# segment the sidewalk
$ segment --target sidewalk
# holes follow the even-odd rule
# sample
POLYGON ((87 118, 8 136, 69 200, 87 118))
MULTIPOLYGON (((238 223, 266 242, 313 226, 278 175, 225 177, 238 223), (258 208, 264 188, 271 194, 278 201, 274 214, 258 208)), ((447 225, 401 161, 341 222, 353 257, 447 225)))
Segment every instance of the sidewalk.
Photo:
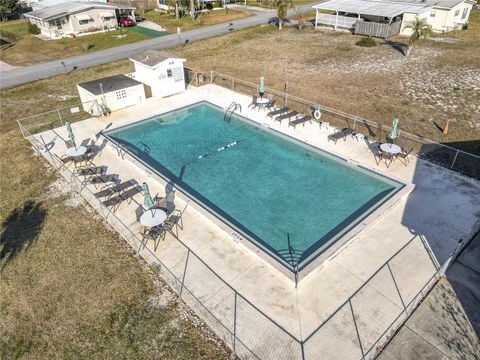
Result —
POLYGON ((480 331, 479 311, 480 307, 480 275, 479 271, 480 245, 480 234, 479 232, 469 245, 463 251, 447 272, 446 278, 442 278, 411 317, 395 336, 378 358, 379 360, 424 359, 480 359, 480 341, 478 335, 480 331))

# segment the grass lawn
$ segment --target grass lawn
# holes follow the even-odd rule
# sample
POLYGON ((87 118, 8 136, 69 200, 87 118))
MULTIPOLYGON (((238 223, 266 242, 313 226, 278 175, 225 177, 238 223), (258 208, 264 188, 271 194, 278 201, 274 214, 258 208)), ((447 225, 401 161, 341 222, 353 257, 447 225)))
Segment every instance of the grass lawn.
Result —
POLYGON ((108 230, 96 214, 68 192, 68 184, 58 178, 55 172, 47 167, 44 159, 33 154, 27 142, 22 139, 15 120, 20 117, 79 102, 74 89, 74 83, 131 70, 129 62, 123 61, 105 65, 24 85, 1 92, 0 155, 0 221, 1 225, 0 254, 0 359, 74 359, 228 359, 229 355, 215 336, 203 329, 185 305, 178 303, 166 287, 143 262, 135 258, 117 234, 108 230), (58 95, 72 95, 68 100, 61 100, 58 95))
POLYGON ((189 16, 183 16, 177 21, 174 15, 155 11, 152 9, 150 10, 138 10, 138 13, 147 19, 160 25, 169 32, 176 32, 178 27, 180 27, 182 31, 186 31, 203 26, 208 26, 231 21, 247 17, 253 15, 250 13, 231 9, 225 10, 216 10, 201 14, 194 20, 189 16))
MULTIPOLYGON (((383 124, 390 125, 394 114, 399 115, 400 129, 438 141, 448 143, 460 140, 466 143, 455 145, 473 153, 480 153, 478 142, 480 138, 480 101, 478 61, 480 57, 480 11, 474 11, 471 16, 469 30, 453 32, 442 36, 458 38, 458 43, 448 44, 429 40, 421 41, 407 59, 388 42, 377 38, 378 47, 366 48, 355 45, 362 37, 347 33, 309 28, 299 31, 293 27, 286 27, 280 32, 273 26, 260 26, 192 43, 183 48, 169 50, 187 59, 187 65, 196 70, 214 70, 256 83, 262 73, 268 86, 282 91, 287 80, 289 93, 383 124), (449 121, 449 135, 443 135, 441 129, 449 121)), ((392 40, 407 42, 407 37, 392 40)))
POLYGON ((15 20, 0 24, 1 29, 15 34, 17 38, 17 43, 0 53, 0 59, 12 65, 29 65, 35 63, 86 53, 132 43, 151 38, 143 34, 127 29, 122 30, 126 37, 119 37, 120 33, 119 30, 73 38, 67 38, 55 40, 42 40, 28 33, 27 28, 27 22, 23 20, 15 20), (84 47, 88 42, 89 45, 88 50, 84 47))

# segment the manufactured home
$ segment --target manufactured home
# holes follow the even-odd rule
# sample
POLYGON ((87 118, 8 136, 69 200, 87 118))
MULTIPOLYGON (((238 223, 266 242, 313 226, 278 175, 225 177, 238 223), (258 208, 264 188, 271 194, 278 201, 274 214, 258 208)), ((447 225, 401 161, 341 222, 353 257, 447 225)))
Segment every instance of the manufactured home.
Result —
POLYGON ((350 30, 356 34, 367 35, 385 38, 396 35, 403 35, 407 36, 411 34, 411 30, 407 28, 408 23, 418 17, 431 26, 433 31, 437 33, 443 33, 453 30, 459 30, 467 27, 470 13, 475 2, 471 0, 406 0, 402 2, 386 0, 333 0, 313 6, 316 11, 316 27, 330 27, 336 30, 341 29, 350 30))

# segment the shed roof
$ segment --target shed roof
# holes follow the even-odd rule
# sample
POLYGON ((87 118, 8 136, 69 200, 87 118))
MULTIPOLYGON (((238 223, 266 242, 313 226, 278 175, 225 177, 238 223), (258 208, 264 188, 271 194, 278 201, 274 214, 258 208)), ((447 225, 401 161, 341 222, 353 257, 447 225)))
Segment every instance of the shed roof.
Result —
POLYGON ((130 60, 137 62, 153 68, 162 62, 169 59, 175 59, 183 61, 186 61, 186 59, 176 57, 166 52, 157 50, 147 50, 130 58, 130 60))
POLYGON ((112 10, 119 9, 134 9, 133 7, 103 3, 93 2, 89 1, 85 2, 77 1, 65 1, 60 3, 33 11, 25 14, 25 16, 42 20, 46 21, 58 18, 63 16, 70 15, 78 13, 85 12, 92 9, 108 9, 112 10))
POLYGON ((107 93, 115 91, 142 84, 142 83, 134 79, 122 74, 121 74, 86 82, 77 85, 83 88, 91 93, 95 95, 102 95, 102 87, 103 89, 103 93, 107 93))
POLYGON ((388 17, 393 17, 407 12, 412 13, 422 13, 426 11, 431 7, 425 3, 401 2, 397 2, 385 0, 333 0, 331 1, 313 6, 316 9, 330 10, 334 11, 375 16, 388 17))

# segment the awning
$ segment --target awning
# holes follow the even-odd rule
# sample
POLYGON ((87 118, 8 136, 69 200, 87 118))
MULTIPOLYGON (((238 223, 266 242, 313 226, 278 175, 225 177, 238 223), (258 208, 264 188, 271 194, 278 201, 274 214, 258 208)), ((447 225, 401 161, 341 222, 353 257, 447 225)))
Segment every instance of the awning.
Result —
POLYGON ((111 18, 115 17, 115 15, 111 13, 105 12, 100 14, 102 18, 111 18))
POLYGON ((413 13, 418 14, 423 13, 431 8, 427 4, 419 3, 396 2, 376 0, 333 0, 313 6, 316 10, 326 10, 364 15, 367 15, 391 18, 404 13, 413 13))
POLYGON ((84 14, 79 14, 81 15, 77 15, 75 16, 77 20, 90 20, 92 19, 91 16, 84 14))

